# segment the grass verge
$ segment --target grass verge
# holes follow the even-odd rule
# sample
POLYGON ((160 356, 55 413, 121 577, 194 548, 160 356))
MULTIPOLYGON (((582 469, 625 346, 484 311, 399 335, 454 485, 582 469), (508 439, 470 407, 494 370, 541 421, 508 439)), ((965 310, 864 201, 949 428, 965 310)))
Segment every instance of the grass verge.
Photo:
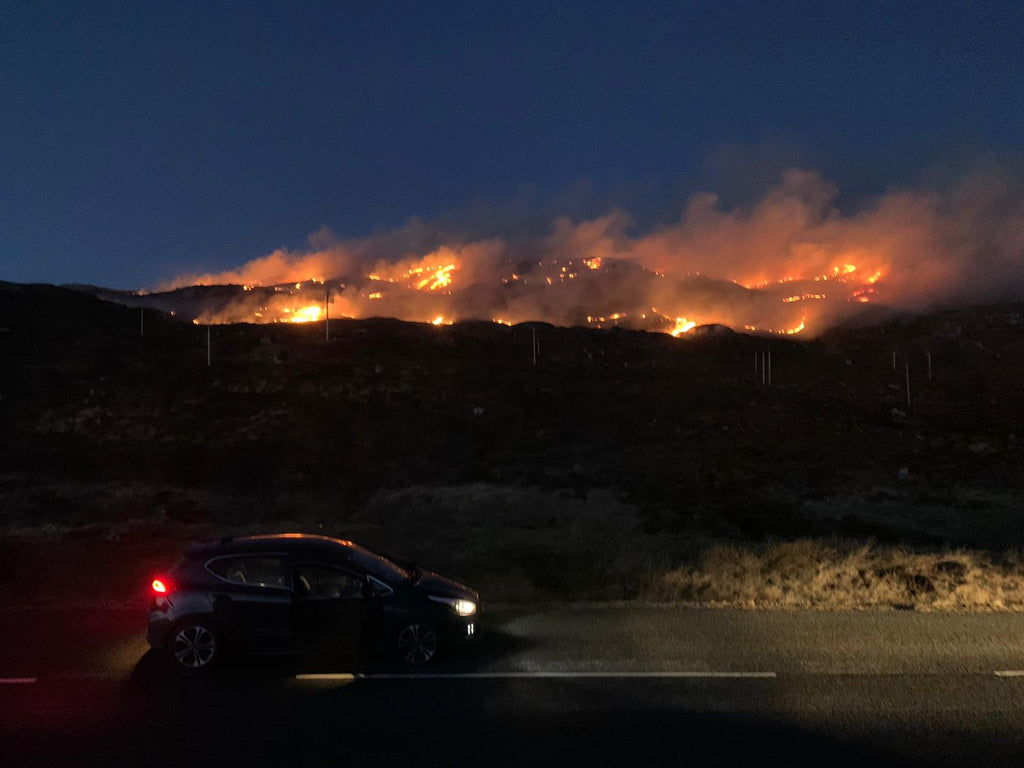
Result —
POLYGON ((303 531, 337 536, 444 573, 480 589, 488 602, 524 603, 554 601, 635 601, 751 609, 1024 611, 1024 556, 1018 550, 996 555, 984 549, 928 549, 823 537, 774 542, 728 541, 669 526, 653 527, 636 509, 612 490, 578 493, 477 483, 458 486, 418 486, 377 492, 356 508, 346 508, 319 495, 242 498, 174 487, 108 485, 26 486, 10 484, 0 499, 0 605, 109 604, 144 604, 152 575, 174 563, 187 541, 270 532, 303 531))
POLYGON ((818 609, 831 610, 906 609, 924 611, 982 610, 991 611, 1024 611, 1024 561, 1019 551, 1009 551, 997 557, 979 550, 916 551, 906 548, 849 541, 827 541, 807 539, 761 545, 714 545, 702 553, 694 563, 656 573, 643 597, 649 600, 756 609, 818 609))

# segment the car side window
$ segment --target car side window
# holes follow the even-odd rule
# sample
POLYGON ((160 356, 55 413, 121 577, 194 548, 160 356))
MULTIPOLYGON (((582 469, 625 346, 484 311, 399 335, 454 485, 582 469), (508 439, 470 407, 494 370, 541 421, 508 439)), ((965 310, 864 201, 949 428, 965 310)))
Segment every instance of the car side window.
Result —
POLYGON ((233 556, 213 559, 207 564, 207 568, 220 578, 233 584, 260 587, 287 588, 284 558, 273 556, 233 556))
POLYGON ((327 598, 362 599, 365 581, 363 577, 347 571, 327 566, 313 565, 300 565, 295 567, 296 579, 296 591, 301 598, 327 598))

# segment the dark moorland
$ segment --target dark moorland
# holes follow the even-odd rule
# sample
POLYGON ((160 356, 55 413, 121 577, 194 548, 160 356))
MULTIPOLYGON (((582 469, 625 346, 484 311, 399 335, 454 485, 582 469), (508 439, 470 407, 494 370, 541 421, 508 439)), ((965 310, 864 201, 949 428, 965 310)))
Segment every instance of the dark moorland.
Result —
POLYGON ((129 309, 68 289, 0 283, 0 602, 49 600, 69 578, 100 600, 127 600, 152 568, 192 537, 297 527, 339 535, 461 575, 502 600, 645 597, 658 571, 696 562, 715 544, 750 545, 804 539, 897 545, 918 551, 970 548, 998 554, 1024 546, 1024 415, 1024 305, 984 307, 887 320, 876 326, 834 330, 813 341, 747 336, 712 326, 675 339, 665 334, 471 322, 439 327, 388 320, 334 320, 326 343, 323 324, 213 326, 207 366, 207 330, 152 310, 129 309), (771 386, 762 383, 761 352, 771 354, 771 386), (540 351, 533 365, 531 345, 535 331, 540 351))

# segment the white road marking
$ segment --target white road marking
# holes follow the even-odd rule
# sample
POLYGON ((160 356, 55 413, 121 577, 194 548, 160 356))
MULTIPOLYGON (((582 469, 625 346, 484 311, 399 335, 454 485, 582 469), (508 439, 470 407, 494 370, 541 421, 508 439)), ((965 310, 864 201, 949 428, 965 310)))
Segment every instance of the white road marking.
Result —
POLYGON ((297 680, 323 680, 349 681, 357 679, 374 680, 407 680, 504 679, 773 679, 777 677, 776 672, 705 672, 699 671, 663 672, 540 672, 491 672, 469 673, 383 673, 379 674, 325 673, 296 675, 297 680))
POLYGON ((37 682, 37 677, 24 677, 22 678, 0 678, 0 684, 32 684, 37 682))
POLYGON ((1024 677, 1024 670, 998 670, 994 672, 995 676, 1009 678, 1024 677))

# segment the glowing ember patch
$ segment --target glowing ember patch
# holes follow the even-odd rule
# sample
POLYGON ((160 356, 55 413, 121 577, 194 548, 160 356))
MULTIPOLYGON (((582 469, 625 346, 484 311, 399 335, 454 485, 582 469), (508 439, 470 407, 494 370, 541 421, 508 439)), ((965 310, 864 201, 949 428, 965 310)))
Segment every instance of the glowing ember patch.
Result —
POLYGON ((836 279, 841 279, 857 271, 857 266, 850 264, 840 265, 834 266, 831 272, 814 278, 815 281, 824 281, 836 279))
POLYGON ((602 265, 602 257, 593 257, 595 258, 586 259, 582 260, 589 270, 599 270, 602 265))
POLYGON ((791 329, 782 329, 778 330, 769 328, 759 328, 755 326, 747 325, 744 326, 745 329, 753 332, 774 334, 781 335, 793 335, 798 334, 806 328, 805 320, 801 319, 800 323, 795 327, 791 329))
POLYGON ((512 324, 510 321, 499 318, 492 318, 492 322, 498 324, 507 326, 511 326, 512 324))
POLYGON ((432 325, 438 326, 444 324, 445 320, 444 316, 438 316, 431 321, 432 325))
POLYGON ((806 300, 823 300, 827 297, 825 294, 809 293, 782 298, 783 303, 789 303, 806 300))
POLYGON ((456 269, 456 264, 451 263, 442 266, 432 265, 423 265, 410 268, 402 275, 402 279, 414 281, 410 284, 413 289, 434 291, 452 285, 452 274, 456 269))
POLYGON ((375 293, 371 293, 366 297, 369 299, 381 299, 383 295, 381 292, 373 292, 375 293))

